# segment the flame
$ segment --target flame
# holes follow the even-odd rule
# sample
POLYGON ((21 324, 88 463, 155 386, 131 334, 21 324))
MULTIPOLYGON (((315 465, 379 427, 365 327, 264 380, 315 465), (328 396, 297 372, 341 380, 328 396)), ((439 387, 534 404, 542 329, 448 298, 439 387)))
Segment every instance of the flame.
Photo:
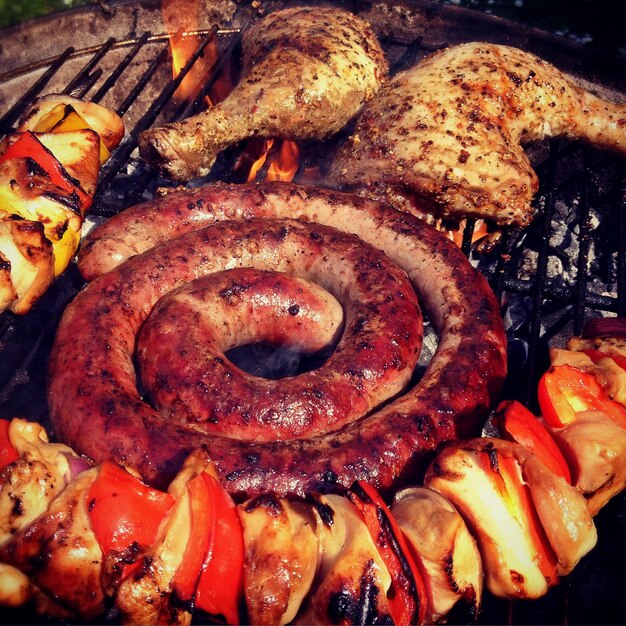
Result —
MULTIPOLYGON (((201 41, 203 37, 192 33, 198 30, 200 22, 199 15, 199 0, 162 0, 162 14, 165 27, 170 36, 169 40, 172 57, 172 71, 175 79, 193 55, 201 41)), ((195 62, 184 78, 174 94, 174 98, 179 101, 191 101, 202 89, 209 78, 211 68, 218 55, 216 40, 212 40, 206 46, 203 53, 195 62)), ((213 99, 207 98, 209 104, 213 104, 217 101, 221 100, 232 87, 228 79, 224 79, 224 84, 219 87, 220 97, 216 97, 216 84, 222 82, 218 80, 214 85, 213 99)))
POLYGON ((255 180, 258 173, 265 163, 267 159, 270 150, 274 142, 274 139, 266 139, 263 143, 260 156, 253 162, 248 173, 247 182, 255 180))
POLYGON ((287 182, 292 181, 298 170, 299 164, 299 157, 300 151, 298 145, 292 141, 283 140, 280 149, 278 157, 271 165, 268 171, 267 180, 274 180, 287 182))
MULTIPOLYGON (((442 228, 441 223, 436 226, 441 231, 459 247, 462 246, 465 227, 465 219, 459 224, 459 228, 455 230, 442 228)), ((472 235, 471 244, 483 238, 489 233, 487 225, 483 219, 477 219, 474 228, 472 235)))
MULTIPOLYGON (((300 158, 300 150, 296 142, 285 140, 265 139, 261 145, 256 157, 250 167, 247 177, 248 182, 255 180, 260 170, 265 166, 266 162, 270 159, 269 167, 266 168, 265 181, 292 181, 299 168, 300 158), (272 149, 276 144, 277 148, 272 149), (275 143, 280 140, 280 144, 275 143)), ((242 167, 246 158, 254 158, 254 151, 259 145, 252 140, 240 159, 236 167, 242 167)))

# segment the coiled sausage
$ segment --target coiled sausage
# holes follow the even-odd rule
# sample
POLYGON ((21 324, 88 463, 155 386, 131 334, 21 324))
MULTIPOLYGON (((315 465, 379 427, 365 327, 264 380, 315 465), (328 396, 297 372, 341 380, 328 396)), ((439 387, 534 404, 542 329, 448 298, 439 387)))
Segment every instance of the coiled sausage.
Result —
MULTIPOLYGON (((498 393, 506 371, 505 337, 495 298, 485 279, 469 264, 460 250, 424 222, 373 201, 333 191, 291 184, 263 183, 243 185, 218 184, 170 195, 126 211, 91 233, 79 260, 79 268, 88 279, 165 240, 175 239, 131 260, 93 282, 66 310, 52 351, 49 399, 52 419, 58 433, 80 451, 98 459, 108 455, 138 468, 151 482, 164 484, 194 446, 206 445, 231 493, 255 494, 270 489, 280 493, 298 493, 350 484, 355 479, 365 479, 385 489, 416 468, 440 443, 473 433, 498 393), (252 218, 295 218, 328 225, 353 234, 379 248, 408 274, 419 298, 439 336, 437 351, 419 382, 399 398, 335 432, 301 439, 255 443, 195 432, 161 417, 141 400, 135 389, 114 380, 117 373, 102 365, 110 358, 124 352, 124 367, 133 368, 127 352, 136 340, 129 328, 113 341, 106 323, 114 310, 107 300, 116 300, 135 327, 139 326, 159 294, 164 275, 172 267, 181 283, 206 271, 207 228, 179 237, 184 232, 226 219, 225 228, 237 231, 232 219, 248 220, 252 218), (136 267, 143 271, 141 282, 134 272, 136 267), (99 340, 92 338, 104 324, 99 340)), ((324 256, 324 249, 318 248, 315 254, 324 256)))

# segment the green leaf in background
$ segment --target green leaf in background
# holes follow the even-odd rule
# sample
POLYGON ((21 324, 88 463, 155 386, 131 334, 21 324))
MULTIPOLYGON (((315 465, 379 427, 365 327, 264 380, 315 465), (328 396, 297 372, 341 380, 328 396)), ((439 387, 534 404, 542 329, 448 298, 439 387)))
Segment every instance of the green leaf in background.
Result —
POLYGON ((87 4, 90 0, 0 0, 0 28, 10 26, 28 19, 80 5, 87 4))

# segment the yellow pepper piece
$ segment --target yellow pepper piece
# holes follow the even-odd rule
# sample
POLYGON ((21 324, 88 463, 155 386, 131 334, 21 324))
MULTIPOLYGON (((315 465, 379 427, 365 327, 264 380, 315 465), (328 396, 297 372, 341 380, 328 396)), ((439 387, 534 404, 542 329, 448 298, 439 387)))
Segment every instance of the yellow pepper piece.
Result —
POLYGON ((66 105, 60 104, 53 108, 41 118, 33 130, 36 132, 51 132, 54 127, 66 116, 66 105))
MULTIPOLYGON (((40 119, 35 128, 35 132, 46 132, 59 133, 77 130, 89 129, 91 128, 84 118, 78 114, 74 108, 70 105, 59 104, 52 109, 40 119)), ((101 138, 100 143, 100 163, 102 164, 107 161, 110 156, 110 153, 101 138)))
POLYGON ((56 241, 52 241, 54 254, 54 267, 55 277, 58 277, 67 267, 74 256, 79 244, 80 238, 80 233, 68 227, 61 238, 56 241))

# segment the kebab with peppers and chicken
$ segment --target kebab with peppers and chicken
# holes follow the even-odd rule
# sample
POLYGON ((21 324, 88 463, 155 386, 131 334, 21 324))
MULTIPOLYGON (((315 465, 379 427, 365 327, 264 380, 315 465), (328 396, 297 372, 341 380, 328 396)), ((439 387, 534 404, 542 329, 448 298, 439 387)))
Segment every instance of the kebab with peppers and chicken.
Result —
POLYGON ((145 485, 133 471, 106 460, 94 467, 63 444, 49 443, 43 427, 17 419, 0 422, 0 603, 6 607, 30 607, 40 614, 85 621, 108 613, 110 619, 124 623, 190 623, 193 614, 232 624, 244 621, 260 624, 314 623, 341 624, 391 623, 402 624, 440 622, 459 601, 478 612, 484 584, 492 594, 506 598, 538 598, 567 574, 597 542, 592 516, 626 485, 626 431, 620 381, 624 378, 626 324, 612 320, 588 325, 584 339, 572 338, 567 349, 552 351, 553 365, 540 380, 539 396, 544 418, 538 418, 518 402, 503 402, 493 417, 502 438, 484 437, 448 444, 438 453, 426 471, 423 487, 406 487, 394 495, 390 507, 371 485, 361 480, 335 494, 310 493, 304 498, 280 497, 270 492, 256 495, 236 505, 220 483, 206 448, 191 453, 166 492, 145 485))
POLYGON ((38 99, 26 110, 15 133, 7 135, 0 144, 0 311, 8 309, 17 314, 28 312, 54 279, 65 270, 77 250, 84 217, 93 200, 101 164, 107 160, 111 151, 119 144, 124 134, 124 124, 116 114, 94 103, 84 102, 70 96, 52 94, 38 99))

